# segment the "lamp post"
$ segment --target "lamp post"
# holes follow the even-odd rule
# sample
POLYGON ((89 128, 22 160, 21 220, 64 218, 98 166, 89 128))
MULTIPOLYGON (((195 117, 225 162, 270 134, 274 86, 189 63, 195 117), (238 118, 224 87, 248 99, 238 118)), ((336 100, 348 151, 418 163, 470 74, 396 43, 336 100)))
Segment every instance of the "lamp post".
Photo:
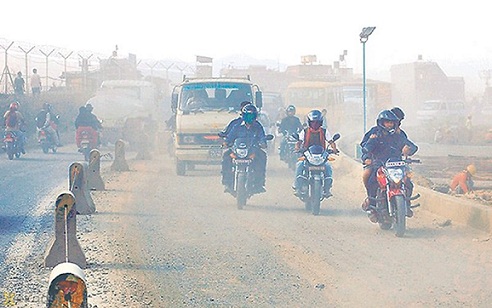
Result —
POLYGON ((363 131, 364 129, 363 134, 365 134, 366 130, 366 115, 367 111, 366 104, 366 81, 365 60, 365 44, 367 41, 370 35, 372 34, 376 27, 364 27, 361 32, 359 36, 360 36, 360 41, 363 45, 363 131))

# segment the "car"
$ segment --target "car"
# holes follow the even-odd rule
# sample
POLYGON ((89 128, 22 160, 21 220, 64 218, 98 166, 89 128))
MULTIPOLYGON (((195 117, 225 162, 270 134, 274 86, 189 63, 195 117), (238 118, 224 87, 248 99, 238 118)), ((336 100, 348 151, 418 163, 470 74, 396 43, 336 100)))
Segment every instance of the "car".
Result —
POLYGON ((428 100, 423 103, 421 109, 417 111, 417 119, 422 122, 428 122, 432 121, 437 122, 447 122, 449 123, 464 122, 465 117, 467 116, 467 112, 463 101, 456 101, 434 100, 428 100))

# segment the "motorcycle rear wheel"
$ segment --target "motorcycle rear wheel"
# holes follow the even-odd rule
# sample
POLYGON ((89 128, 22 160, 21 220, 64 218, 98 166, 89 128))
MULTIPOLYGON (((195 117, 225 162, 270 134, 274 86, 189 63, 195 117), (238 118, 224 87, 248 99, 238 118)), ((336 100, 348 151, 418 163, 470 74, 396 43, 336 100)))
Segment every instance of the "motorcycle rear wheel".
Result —
POLYGON ((9 142, 9 143, 6 144, 6 149, 7 155, 9 160, 13 160, 14 156, 14 151, 13 144, 9 142))

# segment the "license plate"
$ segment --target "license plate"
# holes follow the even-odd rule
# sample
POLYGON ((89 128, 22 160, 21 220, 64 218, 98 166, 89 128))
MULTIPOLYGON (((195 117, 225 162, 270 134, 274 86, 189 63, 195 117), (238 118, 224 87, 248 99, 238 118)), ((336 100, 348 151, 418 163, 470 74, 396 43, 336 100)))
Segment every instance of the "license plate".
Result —
POLYGON ((324 171, 325 169, 325 167, 323 166, 309 166, 309 170, 318 171, 324 171))
POLYGON ((221 158, 222 156, 222 149, 210 149, 209 152, 209 157, 212 158, 221 158))
POLYGON ((234 162, 240 164, 246 164, 251 162, 251 160, 249 159, 235 159, 234 162))

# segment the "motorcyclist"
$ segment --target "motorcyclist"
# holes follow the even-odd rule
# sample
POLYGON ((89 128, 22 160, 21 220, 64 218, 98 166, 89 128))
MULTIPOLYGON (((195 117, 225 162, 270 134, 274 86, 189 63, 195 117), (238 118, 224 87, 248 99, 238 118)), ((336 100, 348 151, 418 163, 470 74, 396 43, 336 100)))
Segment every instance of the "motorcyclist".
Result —
POLYGON ((236 118, 230 121, 223 131, 219 132, 219 136, 223 138, 227 138, 226 137, 230 132, 234 126, 241 123, 243 120, 242 115, 242 111, 245 106, 251 104, 251 102, 247 101, 242 101, 240 105, 240 109, 239 116, 236 118))
MULTIPOLYGON (((372 127, 365 135, 360 144, 362 151, 362 161, 364 170, 362 178, 365 186, 368 198, 366 198, 362 205, 362 209, 368 213, 369 219, 373 222, 377 222, 377 217, 375 212, 370 205, 374 206, 378 185, 376 177, 376 170, 389 159, 393 157, 411 156, 419 149, 407 136, 405 132, 399 128, 402 118, 397 117, 391 110, 384 110, 379 113, 376 122, 376 126, 372 127)), ((413 188, 411 181, 407 181, 407 197, 411 196, 413 188)), ((414 216, 412 211, 408 206, 407 211, 408 218, 414 216)))
MULTIPOLYGON (((295 116, 296 112, 296 108, 294 105, 290 105, 284 110, 287 116, 282 119, 278 126, 278 132, 288 136, 292 135, 291 134, 300 132, 303 128, 302 124, 299 118, 295 116)), ((287 147, 287 142, 286 138, 282 138, 279 147, 279 154, 281 159, 285 158, 287 147)))
MULTIPOLYGON (((75 121, 76 135, 76 142, 78 147, 80 147, 81 139, 81 134, 84 130, 88 131, 90 135, 91 142, 95 147, 99 143, 98 139, 98 130, 102 128, 100 121, 88 110, 93 110, 85 106, 81 106, 79 109, 79 113, 75 121)), ((89 103, 89 107, 93 107, 89 103)))
MULTIPOLYGON (((255 157, 253 161, 252 166, 257 175, 255 183, 253 185, 252 192, 257 193, 265 192, 266 157, 266 153, 262 150, 267 147, 266 137, 263 126, 257 121, 258 111, 256 107, 251 104, 246 104, 242 110, 242 119, 241 123, 234 126, 225 138, 225 143, 229 146, 231 146, 237 138, 252 138, 252 145, 257 145, 253 149, 255 157)), ((222 182, 226 187, 225 191, 228 192, 232 191, 233 176, 232 171, 232 157, 224 155, 223 157, 222 170, 222 182)))
POLYGON ((24 148, 25 144, 25 133, 24 135, 25 127, 25 122, 22 113, 18 110, 20 105, 17 101, 10 104, 9 109, 5 112, 4 117, 4 123, 5 131, 11 131, 17 136, 21 153, 24 154, 26 153, 24 148))
MULTIPOLYGON (((295 148, 300 152, 303 152, 313 145, 321 145, 324 149, 329 145, 335 153, 339 152, 335 143, 331 141, 332 137, 331 133, 326 129, 322 128, 323 122, 323 114, 318 110, 312 110, 307 114, 308 127, 302 130, 299 135, 299 140, 295 148)), ((296 196, 299 196, 306 193, 302 191, 300 180, 301 179, 304 167, 304 161, 298 161, 297 163, 293 188, 296 196)), ((330 164, 326 161, 325 166, 325 182, 323 194, 325 198, 332 196, 331 189, 333 181, 332 176, 332 169, 330 164)))
POLYGON ((59 139, 59 135, 57 130, 57 126, 56 122, 57 118, 53 113, 51 104, 47 103, 43 103, 43 107, 36 117, 36 125, 38 129, 42 129, 48 133, 51 137, 54 143, 59 147, 61 146, 59 139))

